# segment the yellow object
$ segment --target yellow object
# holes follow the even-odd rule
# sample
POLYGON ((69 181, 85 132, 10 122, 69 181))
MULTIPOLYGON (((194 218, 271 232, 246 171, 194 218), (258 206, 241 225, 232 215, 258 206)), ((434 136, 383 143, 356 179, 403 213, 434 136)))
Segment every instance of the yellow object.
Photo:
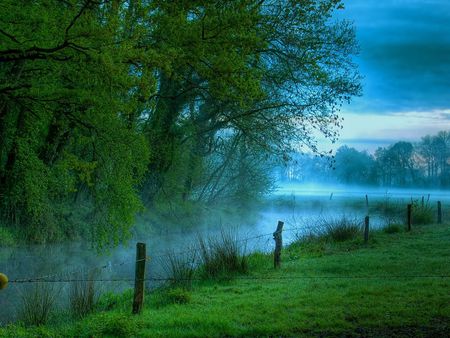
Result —
POLYGON ((5 274, 1 273, 0 274, 0 290, 6 288, 8 283, 8 278, 5 274))

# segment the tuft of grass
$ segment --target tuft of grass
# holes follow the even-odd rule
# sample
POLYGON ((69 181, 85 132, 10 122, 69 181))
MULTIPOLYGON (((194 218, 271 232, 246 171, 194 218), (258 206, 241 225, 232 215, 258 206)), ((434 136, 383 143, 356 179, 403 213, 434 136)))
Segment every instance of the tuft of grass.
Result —
POLYGON ((358 235, 360 231, 362 224, 361 222, 354 218, 350 218, 343 216, 339 218, 321 218, 318 222, 318 229, 320 236, 322 236, 336 242, 342 242, 355 239, 358 235))
POLYGON ((23 295, 21 306, 19 310, 18 317, 26 326, 39 326, 47 324, 49 320, 54 313, 55 310, 57 290, 49 283, 37 283, 23 295))
POLYGON ((96 291, 96 287, 94 279, 94 272, 86 273, 81 272, 75 276, 75 280, 70 283, 69 290, 69 302, 70 310, 72 314, 75 318, 81 318, 92 312, 98 300, 98 292, 96 291))
POLYGON ((229 277, 234 274, 248 273, 248 258, 243 250, 242 250, 236 233, 230 230, 226 230, 222 229, 219 237, 209 237, 206 239, 200 236, 198 238, 201 265, 201 269, 205 278, 229 277))
POLYGON ((167 254, 167 260, 162 261, 162 266, 169 280, 169 287, 177 288, 180 287, 186 289, 190 289, 192 285, 193 280, 197 265, 197 255, 195 250, 190 250, 188 254, 182 255, 174 253, 176 252, 171 252, 167 254))
POLYGON ((430 207, 428 199, 425 203, 422 199, 422 202, 419 202, 419 200, 414 200, 412 203, 412 222, 417 225, 422 225, 429 224, 433 223, 434 219, 433 210, 431 206, 430 207))
POLYGON ((181 288, 177 287, 177 288, 168 289, 165 295, 168 302, 176 304, 186 304, 190 302, 191 300, 191 295, 187 289, 181 288))
POLYGON ((402 225, 397 224, 393 223, 395 224, 389 224, 382 228, 383 232, 387 233, 388 234, 392 234, 401 232, 401 231, 403 227, 402 225))

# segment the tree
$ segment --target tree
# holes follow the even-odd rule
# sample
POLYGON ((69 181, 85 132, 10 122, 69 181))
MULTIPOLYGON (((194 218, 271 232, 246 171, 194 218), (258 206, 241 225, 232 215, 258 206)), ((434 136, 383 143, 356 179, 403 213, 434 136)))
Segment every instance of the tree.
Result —
POLYGON ((377 165, 377 169, 381 178, 382 185, 391 186, 405 186, 415 182, 417 170, 414 160, 413 153, 414 149, 412 144, 410 142, 400 141, 386 148, 378 148, 375 154, 377 165))
POLYGON ((129 60, 138 56, 130 47, 138 41, 139 35, 124 33, 132 15, 124 16, 125 11, 118 1, 11 1, 3 1, 0 17, 1 53, 0 75, 2 82, 0 89, 0 189, 1 217, 5 222, 20 227, 29 239, 38 242, 87 233, 100 244, 115 243, 126 235, 133 222, 135 212, 141 207, 135 188, 146 170, 147 147, 134 114, 142 108, 137 99, 142 87, 148 87, 145 73, 135 76, 131 74, 129 60), (125 42, 118 43, 123 37, 125 42))
POLYGON ((0 17, 0 136, 0 216, 4 222, 22 228, 31 240, 43 241, 88 233, 100 244, 114 244, 127 236, 135 214, 141 207, 140 196, 150 208, 169 191, 175 201, 208 201, 223 197, 250 199, 269 189, 267 165, 275 158, 280 162, 300 144, 318 152, 312 133, 316 130, 334 141, 340 125, 339 105, 359 93, 359 78, 351 57, 356 50, 354 33, 350 23, 330 20, 334 10, 342 6, 338 0, 189 0, 58 0, 18 1, 4 0, 0 17))
POLYGON ((418 146, 418 152, 425 164, 426 173, 428 180, 431 184, 438 185, 438 184, 443 187, 450 186, 450 132, 448 131, 441 131, 436 135, 428 135, 424 136, 418 146))
MULTIPOLYGON (((153 104, 147 120, 147 132, 152 152, 145 192, 149 204, 165 185, 165 178, 173 165, 173 161, 180 148, 192 155, 186 161, 187 168, 195 167, 194 162, 206 161, 217 150, 216 146, 225 138, 231 141, 241 135, 252 142, 252 150, 276 156, 280 161, 298 147, 305 147, 317 152, 318 148, 312 135, 316 130, 334 141, 340 126, 340 120, 337 114, 340 104, 359 92, 359 79, 350 55, 356 51, 354 31, 348 22, 332 22, 330 18, 334 10, 342 5, 339 1, 260 1, 243 0, 215 2, 197 1, 159 1, 156 14, 165 18, 154 30, 149 42, 152 48, 166 54, 168 50, 176 49, 165 68, 157 69, 158 93, 151 97, 153 104)), ((194 177, 182 177, 186 184, 177 184, 181 189, 180 194, 185 200, 194 177)), ((188 170, 189 173, 202 174, 195 170, 188 170)))
POLYGON ((337 151, 335 157, 335 175, 340 182, 348 184, 375 184, 373 175, 374 159, 366 152, 360 152, 353 148, 350 148, 346 146, 342 146, 337 151))

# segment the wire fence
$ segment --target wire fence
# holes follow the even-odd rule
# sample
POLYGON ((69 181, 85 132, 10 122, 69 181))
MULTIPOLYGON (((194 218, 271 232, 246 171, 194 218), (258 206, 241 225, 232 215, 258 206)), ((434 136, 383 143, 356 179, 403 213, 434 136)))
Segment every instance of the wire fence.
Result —
MULTIPOLYGON (((49 283, 97 282, 134 282, 136 278, 73 278, 69 277, 77 274, 88 275, 92 272, 97 271, 101 271, 107 269, 111 270, 114 268, 126 265, 133 265, 141 261, 147 261, 160 259, 189 254, 200 253, 200 248, 193 247, 185 250, 170 252, 141 259, 127 259, 114 263, 104 264, 96 267, 88 268, 78 268, 68 271, 28 278, 18 278, 9 280, 9 284, 49 283)), ((279 280, 324 279, 370 279, 383 280, 394 279, 443 279, 450 278, 450 275, 442 274, 434 275, 335 275, 337 276, 315 275, 285 276, 234 276, 233 279, 242 280, 279 280)), ((311 226, 303 226, 301 227, 293 227, 283 229, 283 233, 288 232, 292 232, 299 238, 302 236, 295 233, 301 233, 318 231, 317 227, 311 226)), ((265 238, 269 241, 274 234, 273 232, 238 239, 235 241, 238 243, 247 243, 252 240, 265 238)), ((175 280, 174 278, 168 277, 145 277, 143 281, 164 282, 170 282, 175 280)), ((189 278, 189 281, 200 281, 205 280, 202 278, 189 278)), ((184 280, 181 278, 175 278, 178 280, 184 280)))

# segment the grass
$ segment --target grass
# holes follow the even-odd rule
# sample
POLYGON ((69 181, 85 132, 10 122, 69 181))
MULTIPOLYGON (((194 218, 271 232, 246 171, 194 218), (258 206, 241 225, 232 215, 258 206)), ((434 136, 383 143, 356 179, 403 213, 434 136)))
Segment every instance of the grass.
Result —
POLYGON ((69 302, 70 308, 72 315, 76 318, 81 318, 93 311, 97 301, 98 295, 94 279, 95 275, 94 272, 87 273, 81 272, 73 276, 76 278, 70 283, 69 296, 69 302))
POLYGON ((386 233, 389 234, 393 234, 401 232, 404 226, 399 224, 389 224, 382 228, 382 230, 386 233))
POLYGON ((161 261, 161 263, 165 272, 166 276, 170 279, 168 285, 171 288, 177 288, 190 289, 193 281, 197 262, 197 255, 195 251, 191 248, 187 253, 179 255, 174 252, 168 252, 167 259, 161 261))
POLYGON ((26 292, 22 297, 22 301, 18 316, 22 323, 27 326, 39 326, 47 324, 55 311, 57 291, 54 286, 48 283, 37 283, 26 292))
POLYGON ((274 270, 271 256, 258 253, 248 257, 249 274, 229 280, 209 280, 196 282, 189 294, 179 290, 173 292, 173 297, 178 300, 158 307, 163 290, 148 293, 143 313, 138 316, 131 315, 131 292, 119 295, 109 295, 109 308, 89 315, 79 321, 64 322, 46 327, 26 329, 18 325, 0 329, 0 336, 13 337, 104 337, 179 337, 183 336, 200 337, 238 336, 353 337, 447 337, 450 332, 450 279, 430 276, 450 276, 450 252, 448 248, 450 241, 450 224, 419 226, 415 226, 412 231, 387 234, 383 231, 373 232, 368 244, 364 246, 361 238, 340 242, 324 241, 324 255, 317 255, 315 248, 297 243, 284 249, 282 255, 283 260, 281 269, 274 270))
POLYGON ((247 256, 242 248, 238 239, 236 231, 221 229, 220 236, 214 237, 210 237, 206 239, 200 236, 198 238, 198 243, 201 263, 200 270, 202 272, 205 279, 214 278, 228 278, 235 274, 244 273, 248 272, 248 265, 247 256))

